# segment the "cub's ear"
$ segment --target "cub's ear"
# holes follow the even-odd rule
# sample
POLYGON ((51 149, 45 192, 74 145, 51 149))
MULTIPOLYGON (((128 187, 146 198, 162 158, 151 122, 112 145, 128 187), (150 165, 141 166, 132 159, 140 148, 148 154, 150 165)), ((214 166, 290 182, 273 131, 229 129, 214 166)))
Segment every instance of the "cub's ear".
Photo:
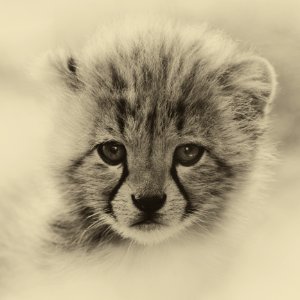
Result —
POLYGON ((221 77, 221 86, 224 93, 233 98, 233 106, 236 114, 236 118, 255 119, 265 116, 270 110, 271 104, 275 93, 276 85, 276 78, 274 70, 268 61, 260 57, 255 56, 251 56, 247 58, 244 58, 239 61, 229 65, 221 77))
POLYGON ((82 87, 82 83, 79 78, 79 70, 77 61, 75 57, 65 51, 61 50, 54 52, 49 52, 38 58, 32 72, 34 78, 40 82, 44 85, 54 89, 61 88, 66 90, 75 92, 82 87))

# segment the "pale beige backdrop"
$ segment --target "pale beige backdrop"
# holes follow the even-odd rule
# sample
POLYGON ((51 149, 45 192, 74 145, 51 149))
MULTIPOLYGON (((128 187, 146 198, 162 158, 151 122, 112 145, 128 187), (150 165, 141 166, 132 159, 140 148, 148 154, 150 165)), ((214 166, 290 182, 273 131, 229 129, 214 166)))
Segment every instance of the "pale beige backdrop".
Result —
POLYGON ((275 67, 278 74, 279 88, 273 111, 273 136, 278 143, 279 155, 279 162, 275 169, 274 182, 271 187, 265 219, 249 238, 235 268, 235 274, 229 284, 228 299, 273 299, 300 299, 300 129, 300 2, 296 0, 275 1, 259 0, 246 1, 180 0, 155 0, 151 1, 131 0, 93 0, 68 1, 64 0, 43 1, 33 0, 6 1, 0 0, 0 145, 1 153, 0 186, 5 187, 6 181, 20 177, 29 169, 34 160, 31 149, 39 147, 32 142, 43 136, 43 121, 40 116, 37 103, 34 102, 35 89, 26 78, 27 68, 36 56, 50 49, 66 45, 79 46, 100 25, 113 19, 129 15, 133 18, 140 14, 155 14, 174 17, 187 23, 196 24, 204 21, 223 29, 235 38, 255 47, 259 53, 268 58, 275 67))

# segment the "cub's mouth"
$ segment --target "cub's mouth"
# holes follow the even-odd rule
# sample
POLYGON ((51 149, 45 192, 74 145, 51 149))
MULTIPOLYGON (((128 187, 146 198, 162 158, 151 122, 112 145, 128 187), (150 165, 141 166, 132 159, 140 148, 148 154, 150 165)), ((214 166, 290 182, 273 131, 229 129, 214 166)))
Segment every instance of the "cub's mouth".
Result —
POLYGON ((159 230, 162 226, 162 225, 158 223, 154 223, 151 221, 142 221, 144 222, 139 222, 131 226, 139 230, 144 231, 150 231, 159 230))
POLYGON ((152 215, 147 215, 139 217, 136 222, 133 223, 129 226, 137 229, 146 230, 152 230, 157 229, 165 225, 160 221, 158 219, 156 214, 152 215))
POLYGON ((111 228, 123 237, 139 244, 147 245, 156 244, 175 236, 180 231, 190 225, 192 217, 185 218, 183 217, 184 211, 184 200, 181 207, 170 207, 171 199, 167 202, 159 209, 156 203, 156 210, 149 210, 149 207, 141 209, 142 208, 128 211, 123 211, 121 212, 116 209, 116 219, 110 219, 111 228))

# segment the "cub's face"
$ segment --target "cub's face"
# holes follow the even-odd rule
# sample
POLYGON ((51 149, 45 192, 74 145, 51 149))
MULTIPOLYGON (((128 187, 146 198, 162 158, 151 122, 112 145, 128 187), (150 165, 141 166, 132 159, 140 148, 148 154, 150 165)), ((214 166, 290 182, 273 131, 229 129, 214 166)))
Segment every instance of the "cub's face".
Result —
POLYGON ((207 58, 201 51, 201 40, 197 48, 194 43, 177 47, 178 38, 166 43, 162 40, 152 41, 152 48, 147 48, 147 40, 126 48, 120 47, 103 57, 94 57, 88 61, 69 57, 54 63, 68 93, 64 93, 54 146, 58 162, 55 176, 65 209, 52 223, 52 229, 67 247, 94 247, 103 242, 129 240, 144 244, 152 244, 166 239, 185 229, 209 230, 222 219, 222 215, 231 196, 243 188, 255 160, 259 136, 262 132, 265 107, 272 90, 272 78, 268 64, 264 60, 247 57, 236 62, 234 54, 216 68, 213 57, 207 58))

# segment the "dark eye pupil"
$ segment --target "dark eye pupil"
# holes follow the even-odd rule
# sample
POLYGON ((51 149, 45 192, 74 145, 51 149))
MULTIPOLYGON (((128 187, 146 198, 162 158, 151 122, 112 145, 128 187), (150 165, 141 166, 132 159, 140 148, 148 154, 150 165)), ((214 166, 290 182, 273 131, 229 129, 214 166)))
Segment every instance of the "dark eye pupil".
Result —
POLYGON ((125 159, 126 153, 125 147, 121 144, 118 144, 117 142, 111 141, 113 142, 108 142, 98 145, 97 150, 99 155, 105 163, 112 165, 116 165, 119 164, 125 159))
POLYGON ((115 145, 112 145, 109 149, 112 154, 117 154, 118 150, 119 152, 119 147, 115 145))
POLYGON ((186 144, 188 145, 183 145, 176 148, 174 156, 175 161, 180 164, 186 166, 190 166, 194 164, 200 159, 204 152, 204 148, 198 145, 192 144, 186 144))
POLYGON ((184 149, 184 153, 188 156, 193 156, 195 153, 195 149, 193 149, 193 148, 189 146, 185 146, 184 149))

